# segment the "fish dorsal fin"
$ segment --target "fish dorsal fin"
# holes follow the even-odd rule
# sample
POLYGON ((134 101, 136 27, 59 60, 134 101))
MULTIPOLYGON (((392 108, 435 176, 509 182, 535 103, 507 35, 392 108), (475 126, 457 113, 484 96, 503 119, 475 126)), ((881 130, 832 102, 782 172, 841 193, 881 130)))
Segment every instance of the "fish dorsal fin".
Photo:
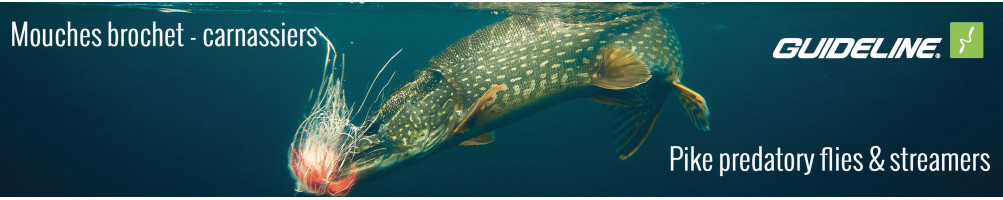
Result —
POLYGON ((476 121, 477 115, 481 114, 488 100, 498 92, 502 90, 506 90, 507 86, 504 84, 494 86, 488 90, 481 96, 470 110, 467 115, 464 119, 453 131, 453 133, 459 133, 466 132, 476 121))
POLYGON ((592 75, 592 84, 605 89, 618 90, 630 88, 643 84, 651 78, 650 70, 637 56, 633 51, 619 47, 604 47, 599 50, 602 57, 600 64, 600 69, 592 75))
POLYGON ((464 141, 459 145, 463 146, 484 145, 485 145, 490 143, 494 141, 494 131, 486 133, 465 141, 464 141))

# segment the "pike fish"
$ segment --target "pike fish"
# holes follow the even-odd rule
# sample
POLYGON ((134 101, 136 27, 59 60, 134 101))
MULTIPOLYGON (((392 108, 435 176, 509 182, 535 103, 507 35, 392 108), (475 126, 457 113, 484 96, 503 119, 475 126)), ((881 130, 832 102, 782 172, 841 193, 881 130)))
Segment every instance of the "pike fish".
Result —
POLYGON ((630 158, 646 140, 667 98, 678 97, 695 128, 705 131, 709 130, 709 110, 703 97, 682 84, 683 61, 678 38, 673 27, 667 23, 657 11, 645 11, 611 17, 584 17, 515 15, 481 29, 449 46, 407 82, 384 99, 362 126, 360 140, 356 143, 353 159, 343 166, 349 180, 335 180, 339 183, 366 181, 450 147, 489 144, 496 138, 493 130, 517 121, 553 105, 576 98, 585 98, 614 107, 617 116, 614 121, 613 148, 620 160, 630 158))

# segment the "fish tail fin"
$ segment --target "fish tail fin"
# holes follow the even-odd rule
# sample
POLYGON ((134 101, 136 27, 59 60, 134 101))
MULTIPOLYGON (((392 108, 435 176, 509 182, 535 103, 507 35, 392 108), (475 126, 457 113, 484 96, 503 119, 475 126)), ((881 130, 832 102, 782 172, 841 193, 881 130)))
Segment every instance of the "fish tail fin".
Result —
POLYGON ((677 81, 672 81, 672 84, 679 90, 679 99, 683 105, 684 108, 695 127, 703 131, 710 131, 709 122, 709 115, 710 113, 705 100, 701 95, 690 89, 677 81))
POLYGON ((649 84, 631 90, 641 90, 636 94, 642 94, 643 103, 637 106, 627 107, 613 107, 616 114, 613 139, 614 151, 617 152, 619 159, 624 160, 632 156, 640 147, 651 132, 653 126, 658 117, 663 106, 669 90, 659 88, 649 84))

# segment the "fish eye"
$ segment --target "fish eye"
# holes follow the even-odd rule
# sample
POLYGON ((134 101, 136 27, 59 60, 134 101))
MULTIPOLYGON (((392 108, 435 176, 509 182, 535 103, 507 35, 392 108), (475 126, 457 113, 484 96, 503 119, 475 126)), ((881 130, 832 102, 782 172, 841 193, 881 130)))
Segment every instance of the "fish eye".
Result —
POLYGON ((363 136, 370 136, 376 134, 382 126, 382 124, 383 124, 381 120, 376 120, 371 123, 363 133, 363 136))

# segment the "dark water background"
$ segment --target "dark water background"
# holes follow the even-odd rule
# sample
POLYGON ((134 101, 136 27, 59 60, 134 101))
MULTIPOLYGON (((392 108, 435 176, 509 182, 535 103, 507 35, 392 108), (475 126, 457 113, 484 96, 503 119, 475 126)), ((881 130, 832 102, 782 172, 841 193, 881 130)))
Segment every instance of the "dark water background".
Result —
MULTIPOLYGON (((754 152, 760 144, 768 151, 779 146, 786 152, 818 153, 823 146, 838 146, 845 152, 865 154, 871 145, 881 145, 887 153, 907 146, 911 152, 981 152, 1003 157, 1003 149, 998 144, 1003 133, 1003 86, 999 47, 1003 4, 995 3, 718 3, 663 11, 663 15, 676 27, 685 53, 685 83, 707 99, 712 111, 710 133, 695 130, 676 101, 669 101, 646 144, 628 161, 617 160, 610 144, 612 116, 603 106, 581 99, 560 104, 497 131, 497 140, 491 145, 453 148, 355 190, 354 196, 910 196, 1001 196, 999 169, 986 172, 819 172, 817 166, 808 177, 796 172, 732 172, 720 178, 716 172, 669 172, 669 145, 694 146, 701 152, 726 152, 754 152), (986 23, 985 59, 948 59, 946 39, 937 50, 945 55, 942 59, 776 60, 770 56, 778 40, 785 37, 948 37, 949 22, 980 21, 986 23)), ((208 48, 187 39, 185 48, 55 48, 9 47, 8 32, 3 30, 0 73, 0 196, 293 196, 294 181, 287 167, 287 151, 294 132, 308 109, 307 95, 319 84, 324 53, 322 47, 208 48)), ((200 34, 204 28, 274 28, 282 22, 293 28, 319 27, 336 40, 338 50, 348 54, 347 97, 358 102, 378 69, 398 48, 404 51, 387 67, 399 73, 391 84, 396 86, 449 44, 508 15, 450 8, 435 4, 349 4, 217 5, 262 11, 201 11, 190 14, 111 6, 0 3, 0 16, 11 21, 29 21, 33 27, 64 27, 68 19, 77 27, 106 28, 107 20, 119 27, 147 28, 152 20, 162 24, 183 23, 188 35, 200 34), (280 12, 287 7, 311 8, 311 13, 280 12)))

